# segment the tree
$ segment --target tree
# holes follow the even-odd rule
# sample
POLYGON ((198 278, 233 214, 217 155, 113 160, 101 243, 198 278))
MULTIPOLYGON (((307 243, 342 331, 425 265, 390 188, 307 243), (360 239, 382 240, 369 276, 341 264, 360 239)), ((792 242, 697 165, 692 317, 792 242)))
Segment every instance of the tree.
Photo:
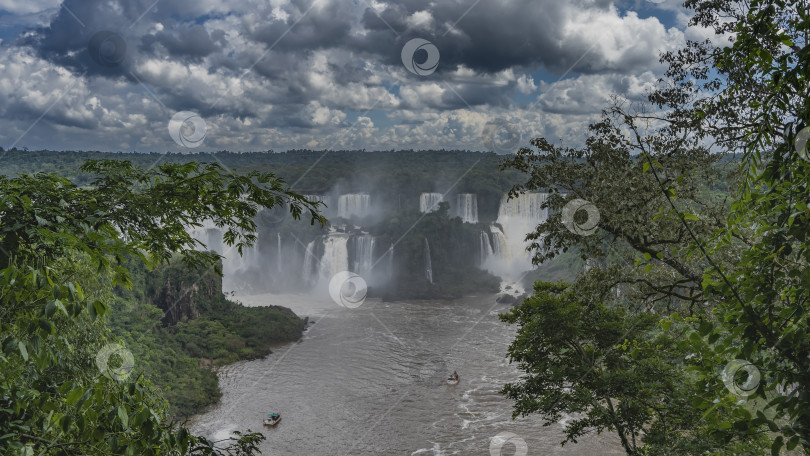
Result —
POLYGON ((130 283, 124 260, 135 255, 151 264, 166 261, 179 252, 188 264, 215 268, 219 261, 218 255, 193 249, 200 246, 186 231, 184 226, 198 226, 206 218, 227 229, 225 242, 240 249, 256 240, 254 219, 258 210, 286 203, 296 219, 307 209, 313 222, 325 222, 315 206, 284 187, 284 183, 270 174, 227 175, 219 165, 167 164, 144 170, 128 162, 88 161, 82 168, 99 176, 91 186, 79 188, 66 179, 47 174, 25 175, 12 179, 0 176, 0 257, 8 266, 0 271, 0 335, 0 454, 106 455, 111 454, 255 455, 263 435, 248 433, 221 443, 190 435, 186 428, 170 421, 165 401, 145 378, 129 378, 126 350, 118 347, 102 317, 106 314, 112 285, 130 283))
MULTIPOLYGON (((808 2, 766 0, 749 2, 688 0, 685 5, 696 10, 691 25, 715 28, 719 42, 688 43, 684 49, 663 55, 662 61, 669 65, 668 77, 649 99, 658 110, 644 106, 631 112, 620 100, 606 109, 604 119, 591 128, 592 135, 582 150, 556 147, 541 138, 531 142, 539 150, 523 149, 504 165, 528 172, 529 180, 514 191, 550 188, 549 210, 558 215, 529 235, 538 260, 552 258, 560 251, 575 248, 595 267, 581 276, 576 283, 591 281, 606 295, 617 288, 631 302, 647 302, 646 310, 673 314, 662 322, 671 331, 683 332, 691 355, 683 365, 698 388, 694 400, 681 404, 706 420, 706 429, 730 442, 756 442, 756 433, 771 433, 773 453, 800 445, 810 451, 810 342, 807 325, 808 200, 808 162, 794 144, 808 120, 808 2), (752 362, 764 379, 747 402, 727 389, 720 371, 736 358, 752 362), (576 197, 594 203, 601 215, 598 232, 590 237, 567 231, 558 214, 576 197), (739 172, 729 174, 725 192, 722 179, 700 182, 707 173, 718 178, 723 164, 739 165, 739 172), (723 159, 720 153, 737 153, 731 162, 723 159)), ((715 451, 729 451, 727 442, 715 451)))
POLYGON ((697 395, 689 375, 683 367, 684 358, 688 356, 689 344, 681 343, 677 335, 659 329, 659 317, 654 314, 620 306, 607 306, 582 283, 575 287, 562 283, 537 282, 532 296, 500 318, 505 322, 518 325, 518 334, 508 351, 510 359, 528 374, 519 382, 507 384, 502 392, 517 402, 512 416, 541 413, 547 426, 557 422, 566 414, 570 420, 564 430, 567 442, 576 443, 578 438, 594 431, 598 433, 608 430, 615 432, 628 455, 706 454, 721 446, 739 453, 747 453, 762 447, 762 438, 729 444, 725 435, 709 432, 705 422, 686 405, 697 395))

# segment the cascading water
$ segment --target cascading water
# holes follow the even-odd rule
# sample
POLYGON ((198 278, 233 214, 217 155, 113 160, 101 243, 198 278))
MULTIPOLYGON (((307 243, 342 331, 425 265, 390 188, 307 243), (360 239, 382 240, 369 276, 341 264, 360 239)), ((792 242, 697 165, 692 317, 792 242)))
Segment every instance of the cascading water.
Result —
POLYGON ((487 269, 501 276, 516 276, 533 267, 531 263, 531 254, 525 250, 527 246, 525 238, 528 233, 535 231, 537 225, 547 220, 547 209, 542 208, 548 195, 544 193, 525 193, 510 199, 507 194, 502 198, 496 225, 490 226, 494 258, 486 263, 487 269))
POLYGON ((304 194, 303 196, 308 200, 312 202, 325 202, 325 197, 324 195, 310 194, 304 194))
POLYGON ((339 196, 338 203, 338 217, 348 219, 355 217, 364 217, 369 214, 370 195, 358 193, 359 194, 344 194, 339 196))
POLYGON ((362 276, 367 277, 371 269, 373 262, 374 237, 368 234, 352 237, 353 247, 353 266, 352 271, 362 276))
POLYGON ((503 195, 499 209, 498 222, 502 223, 511 219, 515 219, 535 221, 544 221, 547 217, 547 209, 543 209, 542 205, 546 200, 548 195, 545 193, 524 193, 510 199, 507 195, 503 195))
POLYGON ((304 257, 303 278, 305 284, 310 285, 316 281, 316 263, 318 260, 315 255, 315 239, 306 246, 304 257))
POLYGON ((394 244, 392 243, 389 248, 387 252, 388 258, 388 274, 389 278, 393 277, 394 271, 394 244))
POLYGON ((478 223, 478 218, 477 195, 468 193, 466 194, 458 194, 456 200, 457 200, 456 211, 457 216, 461 217, 463 222, 468 223, 478 223))
POLYGON ((425 274, 428 281, 433 285, 433 274, 431 258, 429 243, 427 238, 425 238, 425 274))
POLYGON ((480 261, 482 265, 486 263, 494 254, 492 246, 490 241, 489 236, 485 231, 481 231, 480 236, 480 261))
POLYGON ((438 209, 438 204, 443 201, 443 195, 440 193, 422 193, 420 196, 420 211, 423 213, 430 212, 434 211, 438 209))
POLYGON ((321 279, 326 281, 326 284, 336 273, 349 270, 348 253, 347 245, 350 235, 343 233, 330 233, 324 239, 324 253, 321 259, 319 271, 321 279))
POLYGON ((283 265, 282 244, 282 240, 281 233, 277 233, 277 269, 280 273, 283 269, 283 265))
POLYGON ((214 251, 221 254, 223 245, 222 238, 222 230, 214 224, 211 220, 203 220, 200 227, 185 227, 188 234, 198 241, 205 245, 197 247, 202 250, 214 251))
POLYGON ((511 256, 509 245, 503 232, 499 227, 495 225, 490 225, 490 231, 492 235, 492 248, 493 256, 500 258, 510 258, 511 256))

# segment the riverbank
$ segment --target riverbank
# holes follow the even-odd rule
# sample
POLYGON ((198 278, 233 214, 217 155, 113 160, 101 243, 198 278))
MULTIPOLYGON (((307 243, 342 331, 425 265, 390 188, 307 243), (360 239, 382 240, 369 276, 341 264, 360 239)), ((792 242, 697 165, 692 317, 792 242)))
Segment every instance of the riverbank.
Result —
POLYGON ((270 354, 274 346, 299 340, 306 326, 306 319, 301 318, 288 308, 278 306, 248 307, 228 299, 221 291, 221 277, 210 271, 189 271, 176 263, 149 271, 136 265, 132 266, 133 289, 118 288, 110 314, 110 327, 134 356, 134 375, 142 375, 160 388, 169 405, 172 416, 181 419, 200 412, 217 403, 222 396, 216 369, 240 361, 262 358, 270 354))

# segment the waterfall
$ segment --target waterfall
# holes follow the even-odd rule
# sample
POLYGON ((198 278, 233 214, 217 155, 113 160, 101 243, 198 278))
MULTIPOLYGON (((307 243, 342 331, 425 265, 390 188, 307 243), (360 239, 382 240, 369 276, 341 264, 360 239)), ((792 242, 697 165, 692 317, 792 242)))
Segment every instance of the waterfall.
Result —
POLYGON ((328 282, 336 273, 349 270, 347 245, 349 239, 349 235, 342 233, 329 233, 324 240, 325 249, 320 264, 320 271, 321 279, 328 282))
POLYGON ((491 225, 490 228, 492 235, 493 240, 492 245, 492 252, 494 256, 501 258, 507 258, 511 257, 510 249, 505 235, 503 231, 498 227, 494 225, 491 225))
POLYGON ((481 264, 484 264, 487 260, 493 256, 494 252, 490 241, 489 236, 485 231, 481 231, 480 236, 480 258, 481 264))
POLYGON ((427 238, 425 238, 425 274, 428 281, 433 285, 433 275, 431 259, 429 243, 427 238))
POLYGON ((387 252, 388 256, 388 272, 389 278, 393 277, 394 269, 394 245, 392 242, 387 252))
POLYGON ((438 209, 438 204, 443 201, 443 195, 440 193, 422 193, 420 196, 420 212, 425 213, 434 211, 438 209))
POLYGON ((310 194, 303 194, 304 198, 312 202, 325 202, 325 197, 324 195, 310 194))
POLYGON ((463 222, 468 223, 478 223, 477 195, 467 193, 465 194, 458 194, 456 200, 457 198, 456 212, 457 216, 461 217, 463 222))
POLYGON ((304 255, 304 259, 303 280, 305 284, 312 284, 315 280, 315 272, 316 274, 315 262, 318 260, 315 256, 315 239, 307 245, 304 255))
POLYGON ((346 219, 354 217, 363 217, 367 216, 369 211, 370 195, 368 194, 344 194, 339 196, 338 205, 338 217, 346 219))
POLYGON ((490 226, 494 259, 487 262, 487 267, 490 271, 503 277, 506 276, 515 277, 532 268, 531 254, 525 250, 528 244, 525 240, 527 233, 534 232, 538 224, 547 220, 547 209, 542 208, 548 195, 544 193, 525 193, 509 199, 507 194, 502 198, 498 214, 497 225, 490 226))
POLYGON ((547 209, 541 208, 542 204, 547 200, 547 193, 525 193, 520 194, 513 198, 509 199, 508 195, 504 195, 499 208, 498 221, 500 223, 513 218, 527 220, 539 223, 547 219, 547 209))
POLYGON ((368 234, 352 237, 353 247, 353 266, 352 271, 362 276, 367 277, 373 263, 374 237, 368 234))
POLYGON ((206 228, 205 231, 205 240, 203 241, 206 245, 207 250, 214 251, 222 255, 223 251, 222 233, 219 228, 206 228))
POLYGON ((280 233, 277 233, 277 269, 280 273, 281 272, 283 268, 282 247, 282 238, 280 233))

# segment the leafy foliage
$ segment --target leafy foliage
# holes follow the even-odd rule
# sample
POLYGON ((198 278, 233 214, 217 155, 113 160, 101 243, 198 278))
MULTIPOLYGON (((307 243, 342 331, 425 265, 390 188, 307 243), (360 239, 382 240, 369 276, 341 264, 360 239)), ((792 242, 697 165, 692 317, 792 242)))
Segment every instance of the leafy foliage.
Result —
MULTIPOLYGON (((678 374, 693 385, 685 389, 672 385, 671 398, 693 417, 685 428, 662 434, 663 440, 654 443, 646 432, 643 448, 624 447, 629 454, 655 452, 671 446, 671 454, 691 454, 707 442, 715 442, 701 451, 722 454, 778 453, 800 447, 810 452, 810 377, 810 343, 807 324, 808 218, 806 182, 810 164, 795 147, 798 134, 807 124, 810 87, 807 82, 809 21, 806 1, 759 0, 750 2, 688 0, 685 5, 696 10, 691 24, 715 29, 719 44, 689 42, 685 48, 662 55, 669 76, 649 98, 659 112, 640 105, 631 110, 619 99, 606 109, 604 119, 592 127, 592 135, 583 149, 555 147, 540 137, 505 164, 531 176, 518 190, 550 187, 555 193, 548 206, 557 213, 576 196, 596 204, 601 216, 598 233, 586 238, 567 231, 558 218, 540 226, 532 236, 539 260, 551 258, 568 249, 576 249, 591 268, 577 278, 574 288, 594 290, 608 306, 634 304, 628 311, 668 315, 661 328, 686 336, 662 346, 664 353, 676 348, 686 354, 678 374), (763 375, 752 396, 740 398, 721 373, 735 358, 749 362, 763 375), (721 187, 723 166, 740 166, 728 175, 729 189, 721 187), (718 152, 736 153, 740 162, 724 160, 718 152), (678 442, 691 438, 692 450, 678 442)), ((518 409, 537 392, 511 387, 518 409)), ((537 337, 553 328, 524 324, 525 337, 537 337)), ((656 416, 643 417, 643 427, 651 431, 658 423, 656 416)), ((598 385, 583 385, 589 395, 602 392, 598 385)), ((537 363, 528 361, 522 368, 533 373, 537 363)), ((614 375, 623 375, 623 366, 611 366, 614 375)), ((652 377, 641 377, 643 384, 655 383, 652 377)), ((568 296, 562 300, 568 306, 576 298, 568 296)), ((615 433, 626 432, 614 424, 615 433)), ((643 334, 652 339, 655 330, 643 334)))
POLYGON ((253 218, 260 208, 286 203, 296 218, 307 208, 313 221, 323 221, 315 206, 283 188, 283 183, 269 174, 255 173, 228 177, 218 165, 166 164, 145 171, 126 162, 90 161, 83 169, 101 175, 91 187, 78 187, 66 179, 44 174, 0 177, 0 259, 9 265, 0 271, 0 335, 0 374, 0 454, 152 455, 156 454, 239 455, 255 454, 263 435, 249 433, 227 442, 212 442, 194 436, 170 419, 167 403, 142 376, 131 377, 121 355, 98 358, 104 347, 115 341, 103 318, 109 311, 113 284, 132 284, 125 260, 133 256, 153 263, 168 261, 177 251, 189 265, 217 266, 217 255, 192 250, 196 242, 184 231, 184 222, 193 226, 207 217, 228 228, 225 243, 249 246, 255 239, 253 218))

